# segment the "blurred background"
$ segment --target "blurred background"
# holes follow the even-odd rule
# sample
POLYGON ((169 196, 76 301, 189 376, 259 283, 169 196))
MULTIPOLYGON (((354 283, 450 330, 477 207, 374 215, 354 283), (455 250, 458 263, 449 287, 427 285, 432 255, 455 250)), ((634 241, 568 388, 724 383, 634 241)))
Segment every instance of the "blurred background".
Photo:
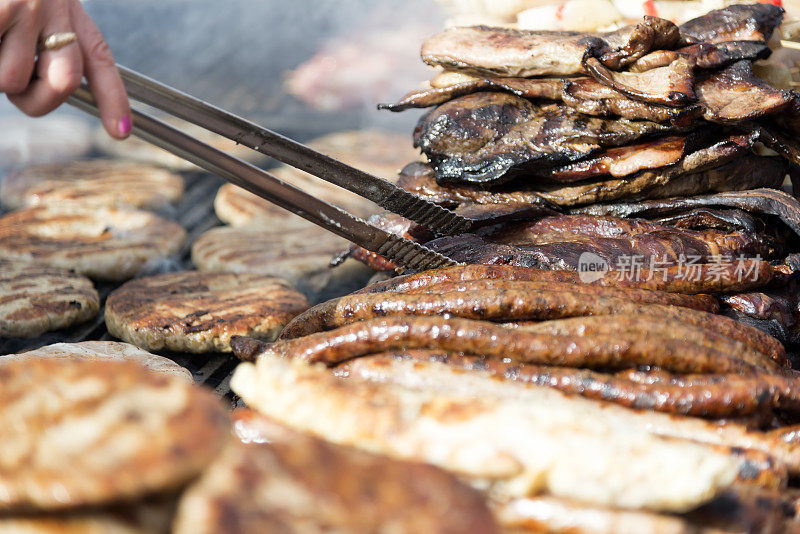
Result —
MULTIPOLYGON (((379 0, 340 0, 336 2, 257 0, 86 0, 85 5, 105 35, 119 63, 302 141, 336 130, 374 128, 410 133, 420 113, 397 114, 376 110, 376 103, 393 101, 431 75, 418 57, 419 45, 426 36, 440 30, 446 17, 440 5, 430 0, 391 2, 379 0)), ((38 161, 57 160, 91 148, 97 122, 65 106, 45 119, 27 119, 3 98, 0 102, 0 169, 38 161)))

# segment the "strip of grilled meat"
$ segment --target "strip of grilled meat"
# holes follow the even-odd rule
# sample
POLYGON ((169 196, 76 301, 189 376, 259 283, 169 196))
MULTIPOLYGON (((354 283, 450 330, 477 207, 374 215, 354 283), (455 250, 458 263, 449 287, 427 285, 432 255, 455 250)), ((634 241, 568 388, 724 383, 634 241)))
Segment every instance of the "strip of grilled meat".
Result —
POLYGON ((585 56, 595 57, 604 65, 613 69, 624 67, 652 50, 673 48, 679 41, 678 29, 668 20, 645 16, 643 22, 606 33, 586 34, 571 32, 540 32, 488 27, 484 26, 451 28, 426 40, 421 49, 422 60, 431 65, 484 74, 518 77, 575 74, 582 72, 582 62, 585 56))
POLYGON ((786 109, 793 99, 789 92, 778 90, 753 74, 751 61, 739 61, 720 71, 711 71, 700 73, 695 88, 699 103, 703 106, 705 119, 715 122, 737 122, 774 114, 786 109))
MULTIPOLYGON (((354 294, 392 291, 411 292, 442 283, 446 283, 493 279, 565 283, 576 285, 587 284, 609 287, 628 287, 691 294, 739 292, 766 285, 775 278, 783 278, 785 274, 765 261, 747 260, 740 265, 733 263, 712 264, 719 276, 710 276, 708 264, 697 264, 699 276, 688 276, 685 268, 682 276, 676 276, 677 267, 670 268, 664 273, 654 273, 645 267, 638 278, 621 276, 611 270, 591 280, 583 281, 577 272, 558 270, 547 271, 514 265, 476 264, 439 269, 403 275, 369 285, 354 294), (751 283, 749 277, 735 276, 738 270, 757 273, 757 280, 751 283)), ((782 353, 784 349, 778 343, 775 348, 782 353)))
POLYGON ((583 59, 584 70, 592 77, 604 85, 636 101, 676 107, 686 105, 695 100, 693 67, 688 60, 680 57, 668 65, 637 73, 623 71, 617 72, 609 69, 596 58, 588 56, 583 59))
POLYGON ((768 232, 764 221, 751 214, 739 209, 707 208, 706 207, 684 209, 668 214, 651 218, 653 222, 678 228, 697 229, 718 229, 728 231, 738 231, 763 234, 768 232))
POLYGON ((644 170, 633 176, 606 179, 562 185, 542 185, 537 192, 541 197, 559 206, 568 207, 611 201, 649 199, 701 194, 711 192, 724 192, 749 190, 756 188, 777 188, 782 184, 789 164, 781 158, 758 156, 746 153, 737 157, 737 153, 742 149, 733 142, 726 141, 691 154, 676 164, 658 169, 644 170))
POLYGON ((495 243, 512 245, 532 254, 540 255, 542 263, 563 269, 577 269, 582 253, 591 252, 605 260, 612 269, 618 266, 621 258, 646 258, 648 266, 650 258, 658 260, 660 266, 665 267, 678 264, 681 257, 694 259, 695 263, 707 263, 721 258, 756 257, 769 258, 775 253, 772 241, 755 233, 729 232, 710 229, 701 231, 675 228, 641 220, 631 220, 629 225, 625 219, 610 217, 567 215, 505 225, 485 229, 479 234, 495 243))
POLYGON ((734 41, 755 41, 765 43, 769 40, 775 30, 781 23, 784 11, 781 7, 767 3, 733 5, 720 9, 711 11, 706 14, 686 22, 679 27, 681 41, 686 44, 703 43, 718 43, 734 41))
MULTIPOLYGON (((758 341, 770 339, 766 334, 727 318, 691 309, 657 304, 634 303, 618 297, 603 297, 566 292, 559 294, 539 290, 527 297, 520 289, 508 289, 503 291, 446 292, 441 294, 400 295, 396 293, 350 296, 332 300, 314 307, 292 323, 282 332, 281 339, 292 339, 313 333, 349 325, 356 321, 378 321, 380 317, 394 316, 398 325, 402 324, 402 318, 411 316, 428 317, 446 313, 452 316, 473 320, 512 321, 544 320, 583 316, 641 315, 657 320, 671 320, 711 331, 744 344, 749 349, 739 350, 725 344, 728 356, 735 357, 751 366, 768 367, 773 355, 782 362, 774 339, 771 343, 758 345, 758 341)), ((461 343, 455 339, 447 350, 479 355, 484 354, 461 343)), ((387 346, 385 350, 396 348, 439 348, 429 339, 427 346, 387 346)), ((630 350, 627 346, 601 350, 630 350)), ((398 331, 400 336, 412 336, 416 334, 398 331)), ((636 338, 637 332, 628 332, 630 339, 636 338)), ((444 339, 455 333, 441 333, 444 339)), ((434 324, 422 322, 425 329, 434 324)), ((616 364, 605 362, 599 365, 618 365, 621 361, 616 364)), ((500 357, 514 357, 509 348, 509 354, 500 357)), ((688 372, 705 372, 698 368, 688 372)), ((548 364, 561 365, 554 360, 548 364)), ((502 351, 503 346, 498 344, 497 349, 502 351)), ((614 317, 608 317, 609 321, 615 321, 614 317)))
POLYGON ((727 207, 741 209, 753 214, 772 216, 780 220, 799 237, 800 235, 800 202, 789 194, 774 188, 758 188, 744 191, 721 192, 711 195, 669 198, 661 200, 646 200, 638 202, 622 202, 613 204, 595 205, 574 209, 573 213, 582 213, 596 215, 609 215, 619 217, 640 217, 651 218, 672 213, 678 210, 697 207, 727 207))
MULTIPOLYGON (((398 381, 392 366, 396 360, 409 360, 419 362, 436 362, 466 369, 483 371, 503 379, 556 389, 565 393, 619 404, 627 407, 703 417, 723 417, 733 415, 743 415, 774 408, 775 389, 759 376, 721 375, 684 375, 680 384, 670 383, 645 384, 615 374, 569 368, 516 363, 432 350, 408 350, 376 354, 348 361, 334 368, 339 376, 352 375, 379 382, 398 381)), ((795 402, 799 399, 788 399, 795 402)))
POLYGON ((671 429, 696 434, 707 423, 650 412, 644 417, 629 409, 612 405, 599 406, 585 399, 569 397, 552 390, 499 381, 479 373, 469 373, 441 365, 425 373, 425 385, 406 387, 332 376, 329 370, 265 354, 254 364, 241 364, 232 380, 232 387, 251 405, 294 428, 341 443, 365 447, 376 452, 431 462, 480 483, 498 498, 544 493, 574 497, 597 504, 676 511, 690 510, 724 489, 738 477, 740 461, 727 450, 660 435, 651 429, 669 421, 671 429), (428 387, 431 378, 442 382, 439 388, 428 387), (664 471, 653 474, 657 465, 664 471), (656 459, 671 458, 667 464, 656 459))
POLYGON ((546 180, 566 183, 584 180, 605 175, 616 177, 628 176, 644 169, 651 169, 663 167, 677 163, 685 154, 687 140, 686 136, 669 136, 627 146, 607 149, 594 156, 572 163, 556 167, 541 176, 546 180))
POLYGON ((489 204, 541 204, 543 200, 556 205, 567 207, 622 200, 641 200, 708 193, 780 187, 789 168, 789 164, 781 158, 752 155, 749 150, 755 139, 750 135, 735 135, 688 154, 676 163, 660 167, 660 164, 675 157, 674 146, 644 143, 629 147, 606 150, 589 159, 553 168, 552 181, 542 178, 544 171, 528 171, 518 176, 513 182, 488 189, 484 186, 470 182, 438 184, 436 172, 420 164, 409 166, 400 174, 399 186, 427 200, 451 207, 466 203, 489 204), (622 175, 627 169, 642 169, 631 175, 622 175), (606 170, 619 176, 599 175, 606 170))
POLYGON ((483 91, 504 91, 524 98, 535 99, 560 100, 562 91, 565 81, 561 78, 514 78, 491 76, 476 77, 462 74, 446 73, 433 79, 430 87, 411 91, 394 104, 380 104, 378 108, 396 112, 412 108, 425 108, 440 104, 461 96, 483 91))
POLYGON ((771 50, 764 42, 748 41, 735 41, 713 44, 704 42, 691 45, 675 50, 659 50, 651 52, 632 63, 627 69, 632 72, 641 72, 668 65, 680 57, 686 60, 694 67, 700 69, 715 69, 740 60, 748 60, 753 61, 766 58, 771 54, 771 50))

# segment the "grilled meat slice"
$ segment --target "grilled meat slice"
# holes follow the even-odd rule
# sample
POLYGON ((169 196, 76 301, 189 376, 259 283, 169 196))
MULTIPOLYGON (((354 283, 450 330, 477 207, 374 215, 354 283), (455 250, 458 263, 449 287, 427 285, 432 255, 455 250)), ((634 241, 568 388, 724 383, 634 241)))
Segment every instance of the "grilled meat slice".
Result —
POLYGON ((495 514, 501 524, 512 532, 548 532, 556 534, 639 534, 645 532, 664 534, 708 534, 724 532, 759 532, 763 534, 784 534, 794 532, 790 500, 787 496, 757 495, 753 497, 742 496, 739 490, 728 492, 687 515, 661 514, 636 510, 605 508, 587 505, 573 500, 542 496, 529 497, 495 504, 495 514))
POLYGON ((780 158, 756 156, 751 154, 736 156, 742 145, 727 141, 691 154, 678 163, 664 168, 642 171, 633 176, 599 179, 593 181, 562 185, 543 185, 538 187, 537 194, 554 204, 566 207, 621 200, 653 199, 713 192, 738 191, 759 188, 779 188, 787 174, 788 163, 780 158))
POLYGON ((692 120, 702 115, 702 108, 695 104, 683 107, 674 107, 643 102, 632 99, 604 85, 592 78, 575 78, 565 80, 564 89, 561 96, 564 103, 577 112, 592 116, 611 117, 620 117, 633 120, 640 119, 658 122, 669 122, 675 125, 684 127, 690 125, 692 120))
POLYGON ((787 331, 797 323, 798 307, 798 296, 796 291, 786 287, 764 292, 751 292, 726 295, 722 297, 723 302, 732 308, 752 318, 764 320, 774 320, 787 331))
POLYGON ((469 94, 485 91, 504 91, 524 98, 533 99, 561 100, 561 92, 565 82, 563 78, 531 78, 486 76, 476 77, 461 73, 442 73, 434 78, 427 87, 411 91, 404 96, 396 104, 380 104, 378 108, 397 112, 412 108, 425 108, 444 103, 455 98, 469 94))
POLYGON ((527 31, 482 26, 451 28, 426 40, 421 49, 422 60, 431 65, 473 73, 517 77, 578 74, 582 72, 582 61, 585 56, 596 57, 603 65, 617 70, 652 50, 673 48, 679 39, 678 29, 670 21, 653 17, 645 17, 643 22, 606 33, 590 34, 570 32, 527 31))
POLYGON ((726 231, 738 231, 763 234, 767 232, 764 221, 740 209, 733 209, 705 208, 701 207, 685 209, 661 216, 651 218, 654 222, 674 227, 700 230, 705 229, 718 229, 726 231))
POLYGON ((614 217, 567 215, 486 228, 478 234, 496 243, 512 245, 528 252, 542 255, 544 263, 558 263, 560 268, 577 269, 580 255, 589 251, 604 259, 613 269, 621 258, 639 257, 648 259, 653 258, 663 262, 665 266, 677 264, 681 256, 688 258, 694 257, 696 263, 704 263, 724 256, 771 257, 775 251, 773 242, 765 236, 736 231, 728 232, 710 229, 701 231, 671 227, 638 219, 627 220, 614 217))
POLYGON ((405 387, 332 377, 329 371, 263 354, 256 364, 240 364, 231 385, 250 405, 292 427, 345 444, 354 445, 399 457, 428 461, 461 474, 471 481, 492 482, 486 486, 495 497, 523 496, 541 493, 569 496, 597 504, 677 511, 687 510, 712 498, 735 479, 739 461, 720 450, 683 439, 664 439, 654 427, 669 426, 675 435, 678 429, 694 437, 706 423, 678 420, 652 413, 638 414, 624 408, 566 396, 548 389, 501 382, 480 374, 460 372, 441 365, 426 373, 426 383, 431 379, 442 381, 441 388, 405 387))
MULTIPOLYGON (((687 114, 690 110, 644 103, 630 98, 590 77, 558 78, 530 78, 489 76, 474 76, 457 72, 444 72, 434 77, 427 87, 411 91, 394 104, 383 104, 378 107, 392 111, 400 111, 411 108, 423 108, 441 104, 458 97, 482 91, 504 91, 529 99, 563 100, 582 113, 605 116, 611 114, 630 119, 645 119, 661 121, 676 119, 687 114)), ((655 81, 671 90, 680 91, 674 82, 670 86, 670 75, 676 74, 676 68, 682 63, 675 63, 678 59, 695 68, 708 69, 721 67, 737 61, 761 59, 769 55, 770 49, 763 43, 741 41, 714 45, 703 43, 689 46, 675 51, 665 50, 655 51, 641 58, 631 65, 629 73, 614 73, 613 76, 621 76, 620 82, 637 86, 639 90, 648 90, 647 84, 655 81), (660 71, 659 75, 638 76, 634 74, 669 66, 674 68, 660 71)), ((687 94, 693 94, 693 90, 685 88, 686 77, 675 81, 682 83, 687 94)))
MULTIPOLYGON (((611 287, 644 287, 682 293, 734 292, 751 290, 762 287, 775 280, 785 280, 788 269, 785 265, 774 267, 762 260, 746 260, 730 262, 694 263, 690 269, 683 265, 676 265, 651 269, 644 266, 628 276, 625 271, 611 270, 599 274, 597 283, 611 287)), ((543 273, 556 272, 555 279, 578 279, 578 272, 572 272, 573 277, 566 276, 562 270, 540 271, 552 265, 542 263, 541 256, 511 245, 494 243, 473 234, 465 234, 455 237, 443 237, 427 243, 426 246, 446 255, 456 261, 470 266, 519 267, 543 273)))
POLYGON ((401 172, 398 182, 398 186, 432 202, 448 207, 453 207, 463 204, 506 204, 539 205, 550 204, 534 191, 518 188, 514 190, 496 189, 490 191, 473 184, 441 186, 437 183, 435 170, 429 165, 417 162, 407 165, 401 172))
POLYGON ((744 41, 734 41, 714 44, 704 42, 687 46, 676 50, 656 50, 638 59, 627 68, 632 72, 643 72, 655 68, 669 65, 679 58, 684 58, 694 67, 701 69, 711 69, 721 67, 740 60, 748 60, 752 61, 768 57, 772 51, 764 42, 744 41))
POLYGON ((566 183, 584 180, 605 175, 616 177, 628 176, 644 169, 651 169, 663 167, 676 163, 684 156, 688 138, 677 136, 669 136, 621 147, 607 149, 594 156, 550 170, 541 177, 547 180, 566 183))
POLYGON ((720 43, 734 41, 756 41, 766 43, 780 24, 783 18, 784 10, 780 7, 766 3, 756 3, 752 4, 739 4, 712 11, 706 14, 686 22, 679 27, 681 41, 686 44, 703 43, 720 43))
POLYGON ((675 156, 676 152, 663 152, 657 141, 651 146, 646 143, 604 151, 592 158, 553 168, 551 176, 562 183, 547 183, 542 172, 529 171, 510 183, 488 190, 477 184, 438 184, 435 171, 422 164, 413 164, 403 170, 398 183, 401 187, 425 199, 450 207, 466 203, 485 204, 523 204, 540 205, 545 201, 562 207, 611 201, 662 198, 683 195, 694 195, 715 191, 733 191, 780 187, 788 170, 788 163, 780 158, 751 155, 749 149, 755 139, 751 136, 732 136, 707 147, 694 151, 675 163, 665 166, 659 166, 675 156), (625 169, 642 169, 632 175, 624 175, 625 169), (571 182, 573 178, 591 177, 593 179, 571 182), (613 175, 599 175, 606 169, 613 175))
POLYGON ((583 158, 606 146, 618 146, 630 143, 649 135, 664 134, 674 130, 668 126, 649 121, 609 120, 588 118, 561 104, 538 106, 523 98, 503 93, 478 93, 458 98, 440 106, 422 118, 414 131, 414 142, 431 160, 437 172, 437 180, 441 183, 477 183, 485 185, 506 182, 524 170, 547 168, 583 158))
MULTIPOLYGON (((438 85, 409 92, 395 104, 383 104, 378 108, 399 111, 411 108, 424 108, 445 103, 458 97, 483 91, 504 91, 524 98, 562 101, 577 112, 594 116, 617 116, 628 119, 644 119, 659 122, 671 121, 683 124, 700 114, 700 108, 696 106, 678 108, 647 103, 634 100, 604 85, 590 77, 562 78, 521 78, 475 77, 461 74, 445 73, 448 80, 444 85, 438 85)), ((437 77, 431 83, 436 83, 437 77)))
POLYGON ((610 215, 618 217, 639 217, 652 218, 684 209, 698 207, 727 207, 741 209, 753 214, 775 217, 800 237, 800 202, 789 194, 774 188, 760 188, 751 190, 724 192, 702 196, 669 198, 661 200, 653 200, 589 206, 573 210, 573 212, 597 215, 610 215))
POLYGON ((751 61, 739 61, 720 71, 711 71, 699 73, 695 89, 698 99, 704 110, 704 116, 707 120, 715 122, 737 122, 775 114, 788 107, 793 99, 789 92, 778 90, 753 74, 751 61))
POLYGON ((738 461, 721 451, 688 441, 664 439, 637 422, 629 421, 635 415, 616 406, 599 406, 585 399, 569 398, 551 390, 497 382, 482 376, 457 376, 445 366, 435 369, 430 376, 446 382, 439 391, 375 384, 350 378, 345 380, 330 375, 327 370, 263 355, 257 365, 241 364, 231 384, 248 404, 287 425, 337 441, 398 457, 432 462, 476 482, 494 481, 488 486, 493 495, 519 496, 544 492, 571 496, 600 504, 674 510, 689 509, 709 499, 735 480, 738 461), (628 476, 646 470, 648 477, 628 476), (307 408, 302 416, 297 412, 300 406, 307 408), (625 469, 613 468, 623 462, 625 469), (507 390, 505 398, 498 390, 507 390), (467 392, 474 385, 474 394, 467 392))
POLYGON ((688 60, 680 57, 668 65, 638 73, 613 71, 604 66, 597 58, 586 56, 583 62, 584 70, 591 76, 602 84, 623 94, 634 100, 649 103, 676 107, 688 104, 695 100, 693 67, 688 60))

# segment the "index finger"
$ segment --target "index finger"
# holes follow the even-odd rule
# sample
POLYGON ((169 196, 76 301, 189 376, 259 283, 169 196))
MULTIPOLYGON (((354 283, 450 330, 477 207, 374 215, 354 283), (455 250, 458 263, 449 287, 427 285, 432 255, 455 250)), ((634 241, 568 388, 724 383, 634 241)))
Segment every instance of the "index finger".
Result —
POLYGON ((125 139, 131 132, 131 112, 126 90, 118 71, 111 51, 102 34, 94 22, 84 10, 79 0, 70 0, 70 10, 74 28, 82 52, 85 76, 99 108, 102 122, 107 132, 114 138, 125 139))

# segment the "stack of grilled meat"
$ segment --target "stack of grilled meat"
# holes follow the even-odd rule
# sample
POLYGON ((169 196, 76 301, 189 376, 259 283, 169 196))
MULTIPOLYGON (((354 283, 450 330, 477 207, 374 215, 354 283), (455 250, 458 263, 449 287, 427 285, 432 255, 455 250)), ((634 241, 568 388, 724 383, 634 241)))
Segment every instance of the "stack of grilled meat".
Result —
MULTIPOLYGON (((406 221, 382 217, 382 226, 417 239, 463 263, 506 264, 575 271, 593 263, 623 276, 643 277, 682 280, 684 291, 701 292, 720 280, 719 271, 731 272, 728 283, 716 286, 717 291, 748 294, 726 297, 727 313, 758 325, 785 340, 792 338, 797 315, 796 295, 787 275, 776 278, 770 269, 790 273, 800 230, 800 204, 781 188, 787 178, 796 178, 800 149, 794 137, 800 132, 800 95, 777 88, 757 76, 757 62, 772 53, 767 43, 782 19, 782 8, 768 4, 732 5, 677 26, 666 20, 648 16, 640 23, 602 34, 524 31, 486 27, 452 28, 427 40, 421 49, 424 61, 439 68, 439 72, 426 86, 385 107, 392 110, 436 106, 420 120, 413 137, 428 162, 410 164, 401 172, 400 185, 413 193, 459 212, 475 221, 474 232, 453 238, 438 238, 406 221), (741 267, 743 260, 769 260, 755 275, 741 267), (769 284, 778 290, 752 292, 769 284)), ((396 266, 356 249, 353 254, 384 270, 396 266)))
MULTIPOLYGON (((290 322, 273 345, 246 338, 232 338, 232 350, 243 360, 232 379, 232 388, 251 407, 288 426, 340 444, 445 468, 483 491, 498 524, 508 532, 634 533, 651 532, 791 532, 799 529, 797 481, 800 469, 800 377, 783 343, 796 330, 798 293, 794 279, 800 258, 800 203, 781 187, 799 162, 793 142, 800 110, 796 94, 775 88, 754 75, 754 61, 771 53, 766 44, 781 19, 781 8, 759 4, 719 9, 679 27, 655 17, 608 34, 524 32, 493 28, 453 28, 426 41, 422 58, 445 69, 424 89, 410 94, 390 109, 437 106, 421 119, 413 137, 428 161, 407 165, 398 183, 416 194, 453 209, 475 221, 471 233, 443 238, 406 220, 384 215, 375 220, 386 229, 415 239, 465 264, 381 280, 358 292, 314 306, 290 322)), ((397 266, 362 249, 350 252, 384 271, 397 266)))

